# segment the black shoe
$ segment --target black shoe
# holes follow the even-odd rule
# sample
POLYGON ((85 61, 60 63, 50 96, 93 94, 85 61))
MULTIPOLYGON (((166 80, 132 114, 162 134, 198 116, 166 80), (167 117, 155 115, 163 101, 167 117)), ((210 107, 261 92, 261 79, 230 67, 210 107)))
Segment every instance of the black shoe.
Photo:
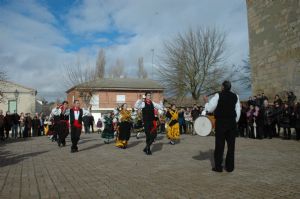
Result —
POLYGON ((215 167, 211 169, 213 170, 211 171, 218 172, 223 172, 223 169, 216 169, 215 167))
POLYGON ((152 153, 150 149, 146 151, 147 156, 148 155, 152 155, 152 153))
POLYGON ((234 169, 227 169, 225 168, 226 171, 230 173, 231 171, 232 173, 234 169))
POLYGON ((146 146, 143 150, 143 152, 147 153, 147 148, 146 146))

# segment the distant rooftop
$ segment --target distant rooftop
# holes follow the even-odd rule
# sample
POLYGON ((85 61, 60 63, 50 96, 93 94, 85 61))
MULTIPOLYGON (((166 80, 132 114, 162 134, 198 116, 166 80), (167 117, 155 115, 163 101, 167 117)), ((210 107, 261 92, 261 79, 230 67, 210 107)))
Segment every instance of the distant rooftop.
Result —
POLYGON ((122 78, 121 78, 105 78, 101 79, 98 79, 80 84, 73 87, 66 91, 68 92, 74 89, 85 89, 90 88, 88 89, 105 90, 156 90, 163 91, 164 87, 162 86, 157 82, 153 80, 145 79, 122 78))

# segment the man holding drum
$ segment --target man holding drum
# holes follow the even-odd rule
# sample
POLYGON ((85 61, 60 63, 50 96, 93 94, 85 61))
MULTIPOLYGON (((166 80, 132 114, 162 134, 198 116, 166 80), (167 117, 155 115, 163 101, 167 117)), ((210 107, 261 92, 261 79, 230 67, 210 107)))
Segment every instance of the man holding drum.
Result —
POLYGON ((215 167, 212 168, 213 171, 218 172, 222 172, 223 170, 222 163, 225 144, 226 139, 228 149, 227 152, 225 164, 225 168, 227 172, 232 172, 234 169, 234 159, 235 143, 235 139, 237 128, 237 123, 239 119, 241 111, 239 99, 238 95, 230 91, 231 89, 231 85, 230 81, 224 81, 222 84, 222 90, 220 93, 216 93, 212 99, 208 103, 208 98, 206 95, 203 100, 206 102, 204 111, 210 112, 214 112, 216 120, 215 135, 215 149, 214 153, 215 167))

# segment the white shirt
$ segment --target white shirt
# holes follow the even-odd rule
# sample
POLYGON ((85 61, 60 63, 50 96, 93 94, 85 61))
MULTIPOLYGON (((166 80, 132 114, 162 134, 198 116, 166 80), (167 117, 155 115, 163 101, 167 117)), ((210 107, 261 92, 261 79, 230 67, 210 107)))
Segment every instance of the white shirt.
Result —
MULTIPOLYGON (((205 115, 206 113, 206 111, 212 113, 216 109, 218 102, 219 98, 219 94, 217 93, 216 93, 213 98, 211 98, 209 102, 205 104, 205 107, 203 113, 202 111, 202 115, 205 115)), ((236 95, 237 97, 237 101, 235 106, 236 116, 236 122, 238 122, 240 117, 241 112, 240 101, 239 102, 239 97, 240 96, 236 95)))
MULTIPOLYGON (((143 100, 139 99, 135 104, 135 108, 138 109, 143 109, 145 106, 145 102, 143 100)), ((163 104, 161 101, 159 104, 152 101, 154 108, 161 110, 165 109, 164 108, 163 104)))

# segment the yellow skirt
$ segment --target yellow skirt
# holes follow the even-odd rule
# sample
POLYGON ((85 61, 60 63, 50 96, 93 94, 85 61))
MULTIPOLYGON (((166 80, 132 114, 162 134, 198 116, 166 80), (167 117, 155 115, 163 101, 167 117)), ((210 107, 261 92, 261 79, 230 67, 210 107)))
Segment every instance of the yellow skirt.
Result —
POLYGON ((116 140, 115 146, 121 148, 126 147, 128 143, 129 142, 125 140, 121 140, 117 139, 116 140))
POLYGON ((168 139, 175 140, 179 140, 180 138, 179 123, 177 123, 173 125, 170 127, 168 124, 167 129, 167 135, 168 139))

